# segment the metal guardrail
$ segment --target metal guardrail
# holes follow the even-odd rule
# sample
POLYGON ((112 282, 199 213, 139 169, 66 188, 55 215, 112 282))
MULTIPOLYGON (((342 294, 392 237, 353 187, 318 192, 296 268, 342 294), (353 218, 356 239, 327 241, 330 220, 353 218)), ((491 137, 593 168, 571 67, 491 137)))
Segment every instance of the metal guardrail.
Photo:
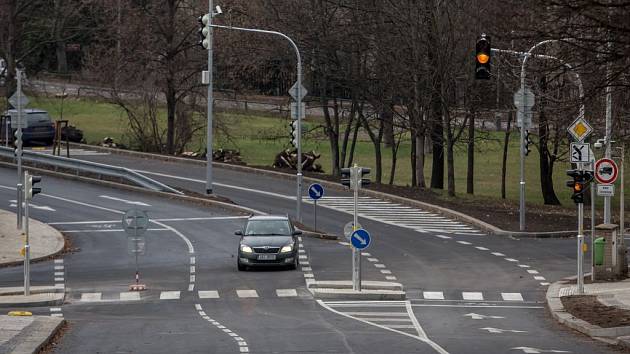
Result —
MULTIPOLYGON (((132 170, 122 167, 103 164, 88 161, 56 156, 23 150, 22 161, 50 165, 55 167, 68 169, 105 176, 124 179, 142 187, 156 191, 162 191, 182 195, 183 193, 160 182, 154 180, 132 170)), ((0 147, 0 157, 15 159, 15 153, 14 148, 0 147)))

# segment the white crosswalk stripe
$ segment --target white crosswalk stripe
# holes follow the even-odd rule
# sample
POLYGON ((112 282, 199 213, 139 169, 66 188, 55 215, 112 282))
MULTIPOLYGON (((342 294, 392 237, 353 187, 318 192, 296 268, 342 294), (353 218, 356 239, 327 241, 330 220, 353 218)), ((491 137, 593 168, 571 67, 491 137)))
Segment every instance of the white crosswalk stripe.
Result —
POLYGON ((459 292, 454 290, 446 291, 415 291, 407 289, 407 298, 411 300, 418 301, 428 300, 431 301, 459 302, 466 301, 490 301, 494 302, 498 301, 517 302, 525 302, 522 292, 501 292, 489 291, 483 292, 463 291, 459 292))
MULTIPOLYGON (((436 232, 467 235, 479 235, 483 233, 470 226, 437 214, 417 208, 402 205, 391 202, 369 197, 361 197, 359 201, 358 212, 361 217, 422 232, 436 232)), ((349 213, 353 213, 353 201, 352 197, 324 197, 318 200, 318 205, 349 213)))
MULTIPOLYGON (((157 291, 145 290, 147 291, 103 292, 94 292, 76 293, 70 298, 84 302, 104 302, 102 303, 148 300, 154 300, 158 298, 161 300, 180 300, 183 296, 181 291, 157 291)), ((224 290, 198 290, 196 296, 200 299, 218 299, 222 298, 243 299, 264 297, 283 298, 312 297, 312 295, 306 291, 300 290, 293 288, 285 288, 283 289, 265 290, 259 296, 259 290, 252 289, 224 290)))
POLYGON ((236 290, 237 294, 238 297, 243 298, 258 298, 258 294, 256 290, 236 290))
POLYGON ((180 298, 180 291, 162 291, 160 294, 160 299, 163 300, 175 300, 180 298))

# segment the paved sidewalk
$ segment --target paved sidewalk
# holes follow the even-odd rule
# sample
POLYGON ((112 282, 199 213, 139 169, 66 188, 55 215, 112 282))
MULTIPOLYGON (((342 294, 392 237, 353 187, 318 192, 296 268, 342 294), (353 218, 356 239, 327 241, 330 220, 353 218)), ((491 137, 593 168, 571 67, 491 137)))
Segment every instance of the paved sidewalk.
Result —
MULTIPOLYGON (((567 281, 560 281, 551 284, 547 291, 546 298, 549 309, 553 317, 559 322, 573 329, 588 335, 593 338, 612 344, 620 345, 630 349, 630 326, 603 328, 575 317, 565 310, 560 297, 570 296, 577 294, 577 288, 575 284, 571 284, 567 281)), ((630 279, 617 282, 612 282, 588 284, 584 284, 584 295, 596 295, 597 301, 606 306, 618 308, 626 310, 630 310, 630 279)))
MULTIPOLYGON (((21 232, 17 230, 16 223, 16 214, 6 211, 0 210, 0 266, 9 265, 18 265, 22 263, 24 259, 19 250, 24 246, 24 237, 21 232)), ((31 218, 29 226, 31 251, 31 260, 36 260, 50 256, 59 253, 64 248, 64 239, 60 232, 48 225, 31 218)))
POLYGON ((0 316, 0 354, 10 353, 15 354, 27 354, 38 353, 43 346, 51 339, 64 322, 63 318, 44 316, 3 316, 0 316))

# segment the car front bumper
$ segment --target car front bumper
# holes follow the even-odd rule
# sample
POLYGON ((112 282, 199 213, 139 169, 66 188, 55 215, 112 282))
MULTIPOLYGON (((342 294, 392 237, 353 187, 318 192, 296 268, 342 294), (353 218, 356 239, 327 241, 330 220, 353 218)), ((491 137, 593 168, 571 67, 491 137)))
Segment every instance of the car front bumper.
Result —
POLYGON ((294 263, 297 256, 297 252, 287 253, 268 254, 254 253, 244 253, 239 251, 239 261, 242 265, 253 266, 271 266, 290 265, 294 263), (265 259, 266 260, 259 259, 259 255, 275 255, 275 259, 271 260, 265 259))

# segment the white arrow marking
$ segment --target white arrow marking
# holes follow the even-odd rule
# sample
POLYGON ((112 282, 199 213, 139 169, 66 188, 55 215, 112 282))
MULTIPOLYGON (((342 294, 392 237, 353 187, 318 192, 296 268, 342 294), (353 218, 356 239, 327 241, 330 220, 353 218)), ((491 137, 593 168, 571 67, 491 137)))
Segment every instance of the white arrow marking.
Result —
POLYGON ((355 238, 359 240, 359 241, 362 245, 366 245, 367 243, 367 241, 358 234, 356 233, 354 233, 353 236, 355 238))
MULTIPOLYGON (((42 206, 30 203, 29 202, 29 207, 40 210, 44 210, 48 211, 55 212, 56 210, 48 206, 42 206)), ((10 200, 10 207, 18 208, 17 207, 17 201, 15 200, 10 200)))
POLYGON ((484 328, 479 328, 482 330, 486 330, 490 333, 496 333, 500 334, 508 332, 511 333, 527 333, 527 331, 515 330, 510 330, 495 328, 490 327, 486 327, 484 328))
POLYGON ((473 313, 469 313, 462 316, 466 317, 470 317, 470 318, 475 320, 490 319, 502 319, 506 317, 498 316, 491 316, 473 313))
POLYGON ((558 350, 547 350, 535 348, 527 347, 513 347, 515 348, 511 348, 511 350, 519 350, 524 352, 525 353, 531 354, 550 353, 572 353, 568 351, 558 350))
POLYGON ((142 203, 144 202, 135 201, 131 201, 120 198, 113 197, 105 195, 102 195, 99 197, 111 200, 118 201, 122 202, 126 204, 142 206, 151 206, 150 204, 142 203))
POLYGON ((311 190, 316 197, 321 197, 321 194, 317 188, 313 187, 312 186, 311 190))

